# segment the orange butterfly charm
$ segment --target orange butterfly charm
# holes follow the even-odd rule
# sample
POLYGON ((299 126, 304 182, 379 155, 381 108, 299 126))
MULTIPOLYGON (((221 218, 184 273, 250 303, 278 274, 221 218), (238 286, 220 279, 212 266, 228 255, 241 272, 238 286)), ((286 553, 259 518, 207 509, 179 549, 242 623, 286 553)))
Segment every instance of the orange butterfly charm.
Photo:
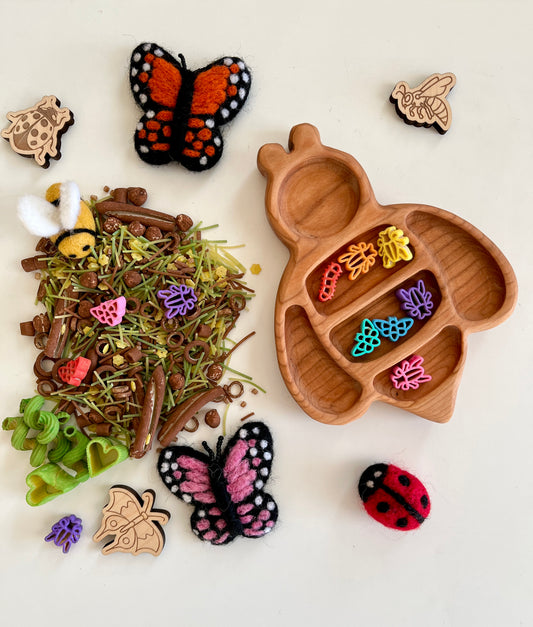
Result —
POLYGON ((155 43, 143 43, 136 47, 131 55, 130 74, 130 84, 135 99, 145 112, 137 126, 135 134, 135 150, 145 162, 156 165, 177 161, 190 170, 203 171, 213 167, 222 156, 223 142, 219 127, 233 119, 242 108, 247 98, 251 84, 251 73, 243 61, 236 57, 224 57, 199 70, 194 71, 187 69, 184 57, 179 54, 179 61, 155 43))

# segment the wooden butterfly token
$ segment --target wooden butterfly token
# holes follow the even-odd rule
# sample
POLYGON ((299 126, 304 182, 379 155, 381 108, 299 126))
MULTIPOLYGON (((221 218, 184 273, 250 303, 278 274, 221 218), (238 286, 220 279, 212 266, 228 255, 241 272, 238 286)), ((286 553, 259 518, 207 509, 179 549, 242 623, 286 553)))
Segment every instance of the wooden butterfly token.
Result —
POLYGON ((49 168, 51 158, 57 160, 61 157, 60 149, 61 137, 74 122, 74 116, 68 108, 60 108, 60 101, 54 96, 45 96, 33 106, 24 110, 6 113, 11 126, 1 131, 2 137, 8 141, 15 152, 25 157, 33 158, 42 168, 49 168))
POLYGON ((272 496, 263 490, 270 475, 273 456, 273 443, 270 431, 266 425, 260 422, 251 422, 239 429, 222 450, 222 437, 217 441, 216 451, 212 451, 204 441, 203 445, 207 454, 185 446, 169 446, 161 452, 158 463, 159 474, 167 488, 180 499, 194 506, 191 522, 192 531, 201 539, 216 545, 227 544, 239 536, 253 538, 262 537, 272 530, 278 518, 278 508, 272 496))
POLYGON ((136 150, 142 160, 152 165, 160 165, 175 160, 191 171, 202 171, 213 167, 222 156, 223 142, 219 127, 232 120, 242 108, 247 98, 251 83, 251 72, 241 59, 236 57, 224 57, 199 70, 188 70, 183 54, 177 59, 155 43, 143 43, 136 47, 131 56, 130 83, 135 100, 145 112, 137 126, 134 139, 136 150))
POLYGON ((151 490, 146 490, 141 497, 131 488, 121 485, 116 485, 110 488, 110 500, 103 510, 103 517, 100 527, 93 537, 93 541, 97 542, 109 536, 114 536, 114 539, 103 547, 102 553, 106 555, 116 552, 127 552, 136 555, 146 552, 156 556, 160 554, 165 544, 165 535, 162 528, 168 521, 170 517, 169 511, 152 509, 155 498, 155 492, 151 490))
POLYGON ((440 74, 436 73, 430 76, 415 88, 410 88, 406 82, 398 82, 394 88, 390 97, 391 103, 395 104, 398 115, 408 124, 428 127, 433 126, 442 135, 450 129, 452 117, 451 109, 446 97, 454 86, 457 80, 453 73, 440 74))

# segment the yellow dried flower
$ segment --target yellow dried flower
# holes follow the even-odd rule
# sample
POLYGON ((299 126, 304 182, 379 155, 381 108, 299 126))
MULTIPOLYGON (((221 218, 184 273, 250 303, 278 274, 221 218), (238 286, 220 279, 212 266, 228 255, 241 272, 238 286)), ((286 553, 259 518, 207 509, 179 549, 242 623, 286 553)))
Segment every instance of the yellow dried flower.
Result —
POLYGON ((227 274, 227 269, 223 266, 217 266, 215 270, 215 274, 220 278, 225 278, 227 274))
POLYGON ((125 361, 124 357, 121 355, 114 355, 112 359, 113 365, 116 367, 120 367, 125 361))

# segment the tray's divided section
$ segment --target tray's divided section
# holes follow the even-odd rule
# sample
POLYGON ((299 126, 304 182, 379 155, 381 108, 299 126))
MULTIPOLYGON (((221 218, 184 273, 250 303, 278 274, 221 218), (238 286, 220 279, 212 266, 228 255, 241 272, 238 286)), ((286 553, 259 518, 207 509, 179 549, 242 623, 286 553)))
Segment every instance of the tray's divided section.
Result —
POLYGON ((433 316, 437 315, 442 298, 436 277, 428 269, 417 273, 363 308, 355 312, 331 330, 329 337, 332 344, 344 357, 355 363, 366 363, 371 362, 382 357, 411 338, 422 329, 433 316), (380 345, 370 353, 355 357, 351 352, 354 345, 355 335, 359 332, 363 320, 387 320, 391 315, 401 319, 409 318, 414 321, 406 334, 394 341, 382 337, 380 345), (396 294, 401 289, 407 290, 418 285, 421 280, 424 284, 427 292, 431 295, 432 303, 431 315, 422 319, 410 318, 401 307, 401 301, 396 294))
POLYGON ((488 319, 496 315, 505 304, 507 293, 506 282, 498 262, 483 245, 466 230, 444 218, 425 211, 414 211, 407 216, 406 225, 428 249, 440 268, 449 293, 456 310, 461 317, 468 321, 476 322, 488 319))
POLYGON ((359 400, 363 392, 361 384, 339 367, 326 351, 322 344, 317 337, 303 308, 297 305, 293 305, 286 310, 284 321, 284 335, 286 355, 286 366, 289 371, 291 379, 307 403, 317 410, 329 415, 324 421, 335 422, 336 414, 342 414, 350 410, 359 400))
MULTIPOLYGON (((384 223, 348 240, 319 265, 307 276, 306 287, 311 301, 319 314, 326 315, 332 315, 348 306, 357 299, 385 281, 397 272, 404 268, 406 262, 397 263, 393 268, 387 269, 383 267, 381 258, 377 256, 367 272, 361 274, 354 280, 349 280, 349 273, 345 267, 345 263, 339 263, 338 258, 346 252, 351 244, 357 244, 361 242, 372 245, 374 249, 378 250, 377 240, 380 232, 391 225, 384 223), (337 282, 334 296, 330 301, 322 302, 318 299, 323 275, 328 266, 333 262, 338 262, 342 269, 343 271, 337 282)), ((413 258, 412 263, 416 254, 412 246, 413 258)))
MULTIPOLYGON (((416 354, 423 358, 423 366, 426 373, 430 373, 432 380, 421 384, 417 389, 401 390, 394 387, 390 377, 391 369, 387 368, 374 378, 374 388, 381 395, 397 401, 411 402, 416 401, 433 392, 455 374, 463 356, 463 339, 461 331, 457 327, 450 325, 442 329, 439 334, 418 349, 416 354)), ((412 356, 407 354, 406 359, 412 356)))

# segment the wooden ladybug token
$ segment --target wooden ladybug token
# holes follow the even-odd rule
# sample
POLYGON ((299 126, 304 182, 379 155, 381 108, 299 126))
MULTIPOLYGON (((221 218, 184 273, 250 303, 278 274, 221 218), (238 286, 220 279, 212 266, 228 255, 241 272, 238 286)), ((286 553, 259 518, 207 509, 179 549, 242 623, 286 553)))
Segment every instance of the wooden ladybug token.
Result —
POLYGON ((378 463, 370 466, 362 473, 358 487, 360 497, 368 514, 373 518, 385 526, 393 529, 405 531, 417 528, 421 525, 430 513, 431 505, 428 493, 424 486, 414 475, 391 464, 378 463))
POLYGON ((53 95, 44 97, 29 109, 6 113, 11 126, 1 131, 1 136, 9 142, 12 149, 17 153, 25 157, 33 157, 39 166, 45 168, 49 167, 51 159, 59 160, 61 156, 60 148, 61 136, 74 122, 74 115, 67 107, 60 108, 60 101, 53 95))

